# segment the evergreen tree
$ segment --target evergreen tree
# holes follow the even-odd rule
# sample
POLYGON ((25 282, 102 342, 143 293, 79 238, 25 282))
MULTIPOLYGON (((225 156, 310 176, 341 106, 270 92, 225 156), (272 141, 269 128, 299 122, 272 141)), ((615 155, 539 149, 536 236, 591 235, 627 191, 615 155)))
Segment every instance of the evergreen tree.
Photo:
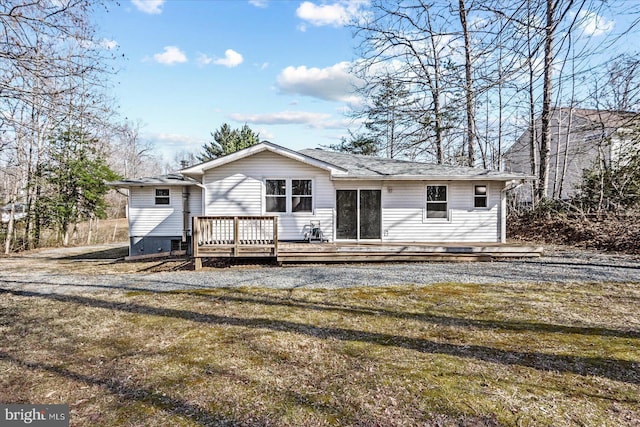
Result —
POLYGON ((44 191, 36 206, 36 211, 42 215, 45 225, 53 227, 63 238, 63 244, 68 244, 71 227, 79 222, 94 217, 105 218, 107 205, 104 197, 109 190, 106 182, 117 179, 118 175, 107 166, 104 156, 95 149, 97 141, 85 133, 76 129, 72 129, 54 134, 50 141, 51 152, 49 161, 44 165, 43 171, 44 191))
POLYGON ((246 123, 241 129, 232 129, 227 123, 223 123, 219 129, 211 133, 214 140, 202 146, 202 153, 198 155, 198 159, 203 162, 211 160, 243 149, 259 143, 259 134, 254 132, 246 123))
POLYGON ((369 155, 374 156, 378 154, 379 150, 379 142, 374 137, 364 134, 355 134, 350 131, 350 136, 349 140, 342 136, 340 143, 329 145, 328 148, 333 151, 350 153, 354 154, 369 155))
POLYGON ((404 83, 395 80, 391 77, 385 77, 381 83, 378 92, 373 95, 372 100, 372 105, 368 108, 367 115, 366 127, 376 140, 382 141, 387 158, 394 158, 401 154, 405 140, 405 133, 411 122, 407 113, 407 107, 409 92, 404 83))

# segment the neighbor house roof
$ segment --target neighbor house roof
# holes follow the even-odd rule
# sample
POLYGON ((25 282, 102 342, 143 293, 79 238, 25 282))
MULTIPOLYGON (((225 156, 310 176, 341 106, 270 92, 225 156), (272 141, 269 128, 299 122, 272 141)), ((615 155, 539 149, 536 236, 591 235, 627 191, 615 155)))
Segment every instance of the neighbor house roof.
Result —
POLYGON ((506 181, 532 178, 524 174, 508 172, 501 172, 469 167, 416 162, 345 153, 326 151, 319 149, 306 149, 300 151, 301 154, 335 165, 347 171, 348 173, 333 177, 337 179, 391 180, 423 180, 427 179, 436 180, 493 180, 506 181))
POLYGON ((595 124, 600 125, 604 124, 607 128, 618 128, 632 126, 638 126, 640 117, 639 112, 608 110, 584 109, 573 109, 566 107, 557 109, 560 111, 568 112, 572 112, 577 116, 579 116, 589 120, 595 124))
POLYGON ((154 186, 193 186, 201 184, 198 181, 180 174, 174 173, 175 174, 162 175, 153 177, 131 178, 127 178, 117 181, 109 182, 108 185, 115 187, 124 188, 154 186))

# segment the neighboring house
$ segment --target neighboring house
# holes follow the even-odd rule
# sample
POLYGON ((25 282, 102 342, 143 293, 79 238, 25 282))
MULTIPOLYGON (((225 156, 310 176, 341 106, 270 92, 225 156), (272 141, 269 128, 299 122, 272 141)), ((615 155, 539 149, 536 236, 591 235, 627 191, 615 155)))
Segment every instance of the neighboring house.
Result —
POLYGON ((22 220, 22 219, 26 218, 25 205, 21 203, 15 203, 15 205, 10 203, 5 205, 0 208, 1 214, 1 219, 2 223, 9 223, 11 218, 11 211, 13 210, 14 221, 22 220))
MULTIPOLYGON (((584 171, 590 169, 601 160, 608 164, 616 159, 621 150, 625 149, 625 143, 631 140, 630 135, 639 124, 639 113, 568 108, 557 108, 552 111, 550 124, 551 130, 550 159, 548 171, 549 183, 546 196, 555 199, 567 199, 575 195, 582 180, 584 171)), ((537 119, 535 129, 535 170, 531 171, 530 129, 522 134, 503 156, 504 171, 525 173, 539 177, 540 155, 539 151, 541 128, 541 120, 537 119)), ((525 201, 531 201, 531 187, 524 187, 518 191, 525 201)))
POLYGON ((131 179, 115 182, 110 185, 130 190, 128 212, 132 256, 178 249, 190 239, 192 218, 196 216, 277 216, 277 235, 279 241, 302 241, 311 224, 319 225, 326 240, 333 242, 470 242, 499 243, 505 241, 506 191, 527 179, 525 174, 490 171, 472 168, 420 163, 309 149, 297 152, 268 142, 264 142, 246 149, 182 170, 177 174, 153 178, 131 179))

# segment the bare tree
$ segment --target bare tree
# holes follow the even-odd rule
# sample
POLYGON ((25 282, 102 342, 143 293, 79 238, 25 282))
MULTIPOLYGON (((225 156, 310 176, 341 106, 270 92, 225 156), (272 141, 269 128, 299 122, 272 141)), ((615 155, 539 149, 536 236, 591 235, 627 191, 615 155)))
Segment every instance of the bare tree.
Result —
POLYGON ((466 8, 465 0, 459 0, 459 17, 464 42, 465 95, 465 107, 467 127, 466 132, 466 141, 469 166, 474 166, 475 162, 475 147, 477 137, 475 111, 475 93, 473 77, 473 69, 471 51, 471 37, 468 23, 467 22, 468 11, 466 8))
POLYGON ((91 21, 91 12, 102 4, 89 0, 6 0, 0 4, 0 109, 3 113, 1 132, 10 137, 1 154, 3 162, 7 167, 14 165, 22 170, 12 175, 14 180, 10 185, 15 195, 23 198, 28 214, 25 229, 25 240, 30 247, 38 244, 43 223, 39 201, 43 191, 42 166, 48 157, 48 143, 51 133, 58 128, 77 126, 97 134, 104 131, 108 117, 108 99, 102 91, 105 71, 107 73, 105 49, 96 38, 91 21))

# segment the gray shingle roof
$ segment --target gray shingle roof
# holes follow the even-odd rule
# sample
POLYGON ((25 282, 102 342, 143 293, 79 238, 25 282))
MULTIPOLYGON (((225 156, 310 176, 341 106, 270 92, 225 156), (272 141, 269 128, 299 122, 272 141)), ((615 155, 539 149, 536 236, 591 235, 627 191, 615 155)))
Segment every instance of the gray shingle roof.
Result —
POLYGON ((120 187, 124 188, 144 186, 157 186, 161 185, 166 186, 186 186, 199 185, 198 181, 180 174, 174 173, 175 174, 162 175, 153 177, 131 178, 127 178, 117 181, 109 182, 108 185, 115 187, 120 187))
POLYGON ((434 164, 382 158, 320 150, 322 149, 303 149, 300 153, 313 158, 335 165, 348 171, 346 175, 335 178, 360 179, 430 179, 453 180, 495 180, 504 181, 529 178, 526 174, 494 171, 470 167, 434 164))

